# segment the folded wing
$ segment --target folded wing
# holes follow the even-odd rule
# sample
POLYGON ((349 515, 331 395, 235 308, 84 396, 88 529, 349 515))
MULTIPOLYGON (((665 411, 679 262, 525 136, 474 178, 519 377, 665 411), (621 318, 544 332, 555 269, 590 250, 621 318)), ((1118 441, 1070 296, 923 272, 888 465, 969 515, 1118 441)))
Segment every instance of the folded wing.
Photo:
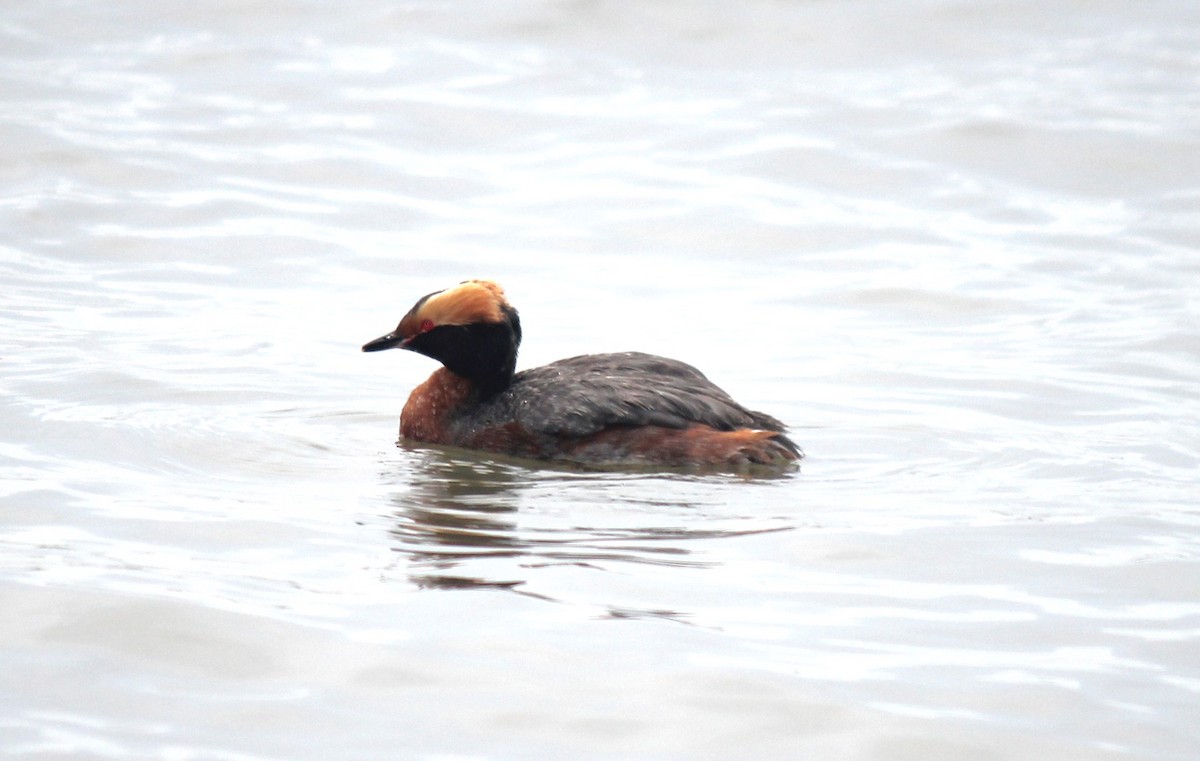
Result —
POLYGON ((753 429, 783 431, 784 425, 773 417, 744 408, 692 366, 678 361, 641 353, 629 352, 570 358, 517 374, 511 390, 501 395, 511 397, 497 402, 515 405, 514 416, 526 429, 553 436, 586 436, 611 427, 653 425, 680 429, 699 423, 720 430, 753 429))

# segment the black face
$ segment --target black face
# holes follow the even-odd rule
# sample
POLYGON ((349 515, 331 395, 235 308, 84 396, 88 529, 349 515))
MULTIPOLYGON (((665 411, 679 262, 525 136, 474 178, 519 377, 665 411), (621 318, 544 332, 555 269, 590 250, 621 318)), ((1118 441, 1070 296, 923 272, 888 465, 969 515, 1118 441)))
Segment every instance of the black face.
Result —
POLYGON ((477 323, 460 326, 446 325, 433 328, 406 341, 396 332, 371 341, 363 347, 363 351, 374 351, 395 347, 416 351, 439 361, 449 370, 474 382, 485 396, 498 392, 509 384, 514 373, 517 353, 521 338, 520 322, 516 310, 506 306, 502 308, 505 319, 498 323, 477 323))

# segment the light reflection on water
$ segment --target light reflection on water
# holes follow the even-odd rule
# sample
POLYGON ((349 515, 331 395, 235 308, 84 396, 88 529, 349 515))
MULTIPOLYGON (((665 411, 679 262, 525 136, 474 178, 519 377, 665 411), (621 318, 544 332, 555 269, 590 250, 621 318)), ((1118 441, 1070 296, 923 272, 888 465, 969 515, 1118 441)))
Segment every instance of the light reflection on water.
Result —
POLYGON ((481 757, 760 758, 1190 758, 1200 741, 1192 716, 1200 681, 1196 666, 1200 391, 1196 104, 1196 4, 1094 3, 1085 16, 1051 5, 741 3, 709 8, 522 3, 319 6, 71 6, 15 2, 0 25, 0 171, 6 182, 0 209, 0 647, 0 743, 14 756, 304 758, 481 757), (708 474, 598 473, 539 467, 392 442, 403 397, 433 369, 422 357, 357 352, 422 294, 477 275, 499 278, 524 315, 523 367, 583 352, 640 349, 690 361, 742 401, 787 420, 808 456, 800 472, 773 479, 708 474))

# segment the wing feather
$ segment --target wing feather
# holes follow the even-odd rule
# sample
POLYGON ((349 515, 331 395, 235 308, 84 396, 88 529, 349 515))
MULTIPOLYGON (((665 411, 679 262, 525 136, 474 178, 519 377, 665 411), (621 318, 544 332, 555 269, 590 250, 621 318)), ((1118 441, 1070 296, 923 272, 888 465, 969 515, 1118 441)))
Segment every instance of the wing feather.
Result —
POLYGON ((614 426, 656 425, 677 429, 700 422, 723 431, 744 428, 782 431, 784 426, 773 417, 744 408, 692 366, 675 360, 634 352, 579 356, 517 374, 513 383, 496 401, 500 406, 509 408, 518 422, 527 429, 550 436, 586 436, 614 426))

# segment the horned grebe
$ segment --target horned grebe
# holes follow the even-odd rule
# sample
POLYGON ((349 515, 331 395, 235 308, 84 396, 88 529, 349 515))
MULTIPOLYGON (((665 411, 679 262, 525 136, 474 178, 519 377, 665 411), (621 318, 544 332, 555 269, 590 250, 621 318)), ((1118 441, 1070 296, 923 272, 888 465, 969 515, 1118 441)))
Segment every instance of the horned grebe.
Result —
POLYGON ((400 436, 416 441, 450 445, 528 458, 607 466, 638 465, 786 465, 803 457, 802 451, 783 433, 784 425, 773 417, 744 408, 692 366, 670 359, 634 352, 577 356, 518 373, 514 371, 522 332, 518 316, 498 284, 485 280, 470 280, 420 298, 392 332, 362 346, 364 353, 397 347, 421 353, 444 364, 411 393, 400 417, 400 436))

